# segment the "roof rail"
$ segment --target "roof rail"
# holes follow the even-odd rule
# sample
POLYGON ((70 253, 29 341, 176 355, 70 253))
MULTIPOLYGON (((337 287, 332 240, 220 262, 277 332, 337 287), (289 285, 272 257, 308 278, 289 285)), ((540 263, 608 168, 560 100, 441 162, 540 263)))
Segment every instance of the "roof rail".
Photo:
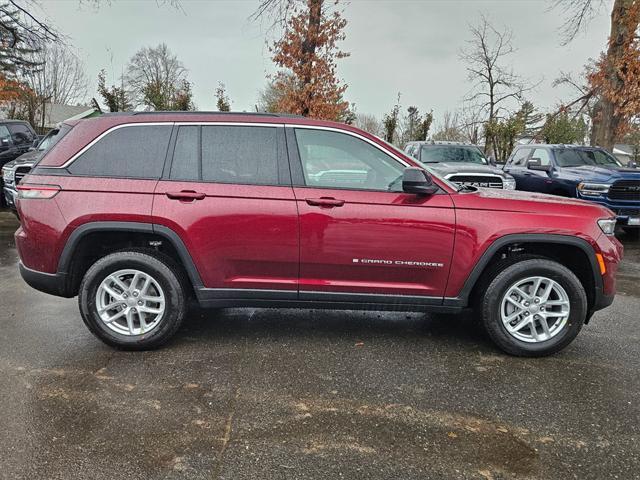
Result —
POLYGON ((282 113, 254 112, 232 112, 210 111, 173 111, 145 111, 123 112, 116 112, 116 114, 125 115, 166 115, 170 114, 191 115, 214 114, 219 115, 239 115, 246 116, 269 117, 299 118, 304 116, 294 114, 282 113))

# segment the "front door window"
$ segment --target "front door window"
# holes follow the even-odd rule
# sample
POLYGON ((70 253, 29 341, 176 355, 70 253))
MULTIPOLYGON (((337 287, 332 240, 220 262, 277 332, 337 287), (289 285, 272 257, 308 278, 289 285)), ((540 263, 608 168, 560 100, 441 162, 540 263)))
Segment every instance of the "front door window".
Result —
POLYGON ((393 158, 367 142, 351 135, 329 131, 308 129, 296 129, 296 136, 306 185, 310 187, 327 188, 342 188, 356 190, 401 191, 401 182, 404 166, 393 158))

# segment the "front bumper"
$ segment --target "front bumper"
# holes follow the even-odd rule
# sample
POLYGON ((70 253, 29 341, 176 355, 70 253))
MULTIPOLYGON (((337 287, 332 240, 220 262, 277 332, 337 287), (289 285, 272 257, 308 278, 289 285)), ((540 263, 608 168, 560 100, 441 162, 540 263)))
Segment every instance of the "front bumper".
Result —
POLYGON ((585 196, 578 193, 577 198, 599 204, 609 209, 615 213, 618 225, 640 227, 640 224, 636 224, 632 219, 640 219, 640 202, 634 201, 615 201, 611 200, 606 197, 595 197, 585 196), (634 223, 633 225, 629 225, 630 221, 634 223))

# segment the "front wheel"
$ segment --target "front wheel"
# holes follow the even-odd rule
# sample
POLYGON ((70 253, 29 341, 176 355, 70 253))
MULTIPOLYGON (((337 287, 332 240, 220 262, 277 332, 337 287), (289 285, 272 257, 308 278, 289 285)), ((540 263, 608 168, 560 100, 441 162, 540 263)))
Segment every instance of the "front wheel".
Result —
POLYGON ((488 285, 485 295, 481 302, 482 324, 489 337, 505 352, 513 355, 530 357, 550 355, 561 350, 574 340, 581 329, 587 314, 587 299, 584 287, 572 271, 557 262, 539 258, 535 258, 516 262, 501 270, 488 285))
POLYGON ((92 265, 86 273, 80 286, 78 301, 83 320, 92 333, 109 345, 123 349, 140 350, 157 347, 169 340, 179 328, 186 313, 185 290, 178 268, 165 258, 150 252, 130 251, 122 251, 105 256, 92 265))

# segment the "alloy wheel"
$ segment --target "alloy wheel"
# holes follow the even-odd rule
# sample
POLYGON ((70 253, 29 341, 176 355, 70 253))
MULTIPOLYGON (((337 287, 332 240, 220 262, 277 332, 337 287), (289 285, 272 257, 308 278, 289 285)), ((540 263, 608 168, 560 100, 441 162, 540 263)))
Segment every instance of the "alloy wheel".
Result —
POLYGON ((561 332, 567 323, 570 315, 570 301, 565 289, 557 282, 549 278, 540 276, 535 276, 519 280, 510 286, 503 297, 500 309, 502 323, 509 334, 520 341, 531 343, 539 343, 549 340, 561 332))
POLYGON ((159 284, 150 274, 134 269, 127 269, 117 271, 107 276, 98 287, 96 294, 96 309, 101 320, 108 328, 119 334, 130 336, 140 335, 148 333, 157 327, 162 320, 165 312, 165 295, 159 284))

